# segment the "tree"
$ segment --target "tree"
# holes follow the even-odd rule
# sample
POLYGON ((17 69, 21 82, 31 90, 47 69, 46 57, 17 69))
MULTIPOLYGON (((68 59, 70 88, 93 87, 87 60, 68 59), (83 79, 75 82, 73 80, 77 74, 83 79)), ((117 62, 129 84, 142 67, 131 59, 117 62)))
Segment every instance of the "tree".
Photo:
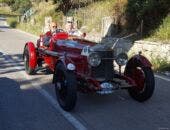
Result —
POLYGON ((9 6, 10 6, 15 3, 15 0, 0 0, 0 3, 5 3, 9 6))
POLYGON ((170 0, 128 0, 128 3, 126 8, 127 20, 129 24, 129 28, 135 29, 143 20, 143 25, 145 32, 149 33, 152 29, 157 28, 162 21, 163 18, 166 17, 170 10, 169 11, 170 4, 170 0))
POLYGON ((15 3, 11 5, 11 7, 12 11, 16 11, 22 14, 26 12, 24 11, 26 11, 32 7, 32 2, 31 4, 30 0, 15 0, 15 3))
POLYGON ((27 10, 31 8, 32 6, 32 4, 30 0, 0 0, 1 3, 5 3, 9 6, 10 6, 12 11, 16 11, 22 14, 27 10))

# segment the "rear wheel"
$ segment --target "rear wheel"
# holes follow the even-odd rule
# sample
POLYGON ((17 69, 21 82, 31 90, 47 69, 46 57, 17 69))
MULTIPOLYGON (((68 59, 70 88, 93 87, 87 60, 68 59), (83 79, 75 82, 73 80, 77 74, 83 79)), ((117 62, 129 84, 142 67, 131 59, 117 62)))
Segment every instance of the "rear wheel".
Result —
POLYGON ((155 85, 155 81, 153 72, 151 68, 149 67, 138 67, 140 66, 132 68, 127 68, 127 70, 125 72, 126 75, 130 77, 135 81, 137 86, 131 87, 133 88, 128 89, 128 91, 131 97, 140 102, 146 101, 147 100, 152 96, 154 89, 155 85))
POLYGON ((24 50, 24 64, 26 73, 30 75, 34 74, 35 70, 36 69, 32 69, 30 66, 30 61, 29 50, 27 46, 26 46, 24 50))
POLYGON ((59 63, 56 67, 56 72, 55 72, 56 74, 55 89, 57 97, 58 103, 59 101, 59 105, 66 111, 69 111, 73 109, 75 106, 77 98, 77 92, 76 88, 77 84, 76 78, 74 72, 70 71, 67 71, 62 63, 59 63))

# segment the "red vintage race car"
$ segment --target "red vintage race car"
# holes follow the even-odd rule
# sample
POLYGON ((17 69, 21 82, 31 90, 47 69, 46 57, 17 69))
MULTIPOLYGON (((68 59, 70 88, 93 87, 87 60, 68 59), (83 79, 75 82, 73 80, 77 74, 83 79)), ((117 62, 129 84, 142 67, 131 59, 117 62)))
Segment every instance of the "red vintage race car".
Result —
POLYGON ((43 45, 45 36, 41 35, 37 42, 36 47, 33 42, 28 42, 25 44, 23 56, 25 65, 25 70, 27 74, 31 75, 36 73, 37 68, 42 66, 44 63, 53 73, 53 82, 55 86, 56 95, 60 106, 65 110, 68 111, 72 110, 75 106, 77 98, 77 91, 86 93, 110 94, 114 91, 120 89, 127 89, 131 97, 140 102, 145 101, 151 97, 153 93, 155 84, 154 75, 151 67, 151 63, 143 56, 140 53, 133 56, 128 60, 127 55, 123 49, 119 44, 118 40, 111 43, 101 43, 97 44, 91 41, 76 37, 70 37, 67 33, 63 32, 59 32, 52 36, 51 37, 48 46, 43 45), (123 73, 121 71, 121 66, 125 66, 125 69, 123 73), (119 67, 118 72, 115 68, 116 63, 119 67))

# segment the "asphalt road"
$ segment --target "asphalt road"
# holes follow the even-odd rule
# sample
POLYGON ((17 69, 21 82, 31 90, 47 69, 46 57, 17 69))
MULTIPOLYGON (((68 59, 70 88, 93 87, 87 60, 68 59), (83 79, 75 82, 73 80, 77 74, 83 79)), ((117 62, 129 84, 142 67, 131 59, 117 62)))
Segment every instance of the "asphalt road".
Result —
POLYGON ((88 95, 79 93, 76 107, 72 112, 68 113, 63 111, 58 105, 54 91, 54 87, 51 83, 52 75, 40 71, 37 75, 31 76, 26 75, 24 71, 22 56, 24 45, 27 41, 36 41, 37 38, 29 34, 21 32, 17 30, 7 28, 3 19, 0 18, 0 130, 63 130, 79 129, 110 130, 170 130, 170 78, 168 77, 156 76, 156 88, 153 97, 146 102, 142 103, 135 101, 129 96, 126 90, 115 91, 112 95, 107 95, 103 96, 97 95, 88 95))

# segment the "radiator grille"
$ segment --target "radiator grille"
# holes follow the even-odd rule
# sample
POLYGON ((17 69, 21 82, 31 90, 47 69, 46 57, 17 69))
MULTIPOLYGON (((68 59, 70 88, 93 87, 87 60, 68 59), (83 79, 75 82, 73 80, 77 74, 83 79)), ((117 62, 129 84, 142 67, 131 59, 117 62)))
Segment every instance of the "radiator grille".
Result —
POLYGON ((114 73, 113 60, 113 51, 98 51, 97 53, 99 54, 102 59, 101 64, 97 67, 92 67, 92 73, 94 78, 104 78, 106 81, 114 79, 113 78, 114 73))

